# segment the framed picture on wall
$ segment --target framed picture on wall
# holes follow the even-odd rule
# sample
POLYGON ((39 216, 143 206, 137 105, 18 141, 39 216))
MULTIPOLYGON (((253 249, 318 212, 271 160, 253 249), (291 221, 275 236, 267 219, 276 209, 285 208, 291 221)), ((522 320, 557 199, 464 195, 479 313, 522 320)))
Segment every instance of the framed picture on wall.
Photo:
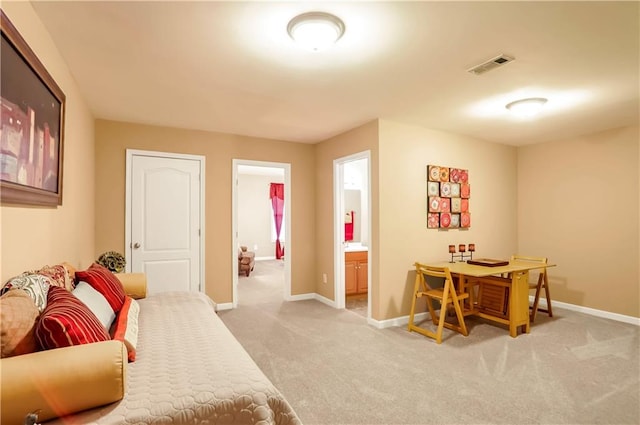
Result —
POLYGON ((469 170, 437 165, 427 165, 427 228, 432 229, 468 229, 471 225, 471 216, 469 210, 469 200, 471 196, 471 187, 469 183, 469 170))
POLYGON ((15 204, 49 206, 62 205, 62 186, 65 95, 2 10, 0 10, 1 33, 0 64, 0 108, 0 199, 3 204, 15 204))

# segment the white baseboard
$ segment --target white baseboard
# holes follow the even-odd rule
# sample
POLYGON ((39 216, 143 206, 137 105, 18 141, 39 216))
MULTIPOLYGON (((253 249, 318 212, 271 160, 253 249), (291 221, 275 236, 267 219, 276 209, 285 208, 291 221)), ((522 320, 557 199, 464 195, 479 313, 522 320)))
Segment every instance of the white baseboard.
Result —
POLYGON ((323 296, 316 293, 313 295, 315 295, 314 299, 327 305, 331 307, 335 307, 336 305, 334 301, 327 298, 323 296))
POLYGON ((309 293, 305 294, 293 295, 287 298, 286 301, 299 301, 316 299, 317 294, 312 293, 309 293))
POLYGON ((319 294, 315 293, 308 293, 306 294, 294 295, 288 298, 287 301, 293 301, 312 300, 316 300, 325 304, 331 307, 335 307, 335 302, 319 294))
MULTIPOLYGON (((640 318, 605 311, 552 300, 552 306, 595 316, 640 326, 640 318)), ((382 329, 390 327, 408 325, 409 317, 408 315, 380 321, 373 319, 369 319, 368 323, 377 328, 382 329)), ((427 319, 427 312, 415 314, 416 321, 421 321, 427 319)), ((546 309, 547 307, 546 299, 540 299, 539 304, 540 308, 546 309)), ((533 303, 533 296, 529 297, 531 303, 533 303)), ((543 312, 538 312, 538 314, 546 314, 543 312)))
MULTIPOLYGON (((575 311, 595 316, 640 326, 640 318, 620 314, 576 305, 552 300, 552 307, 557 307, 573 311, 575 311)), ((539 304, 540 308, 547 309, 547 300, 541 297, 539 304)), ((532 304, 533 302, 534 296, 530 296, 529 299, 532 304)), ((546 314, 543 312, 538 312, 538 314, 546 314)))
MULTIPOLYGON (((562 302, 552 300, 552 306, 573 311, 580 312, 586 314, 640 326, 640 318, 609 312, 562 302)), ((409 315, 381 321, 370 319, 369 324, 381 329, 396 326, 408 325, 409 315)), ((424 313, 416 314, 416 321, 421 321, 427 319, 427 314, 425 311, 424 313)), ((540 299, 539 304, 540 308, 546 309, 547 307, 546 299, 540 299)), ((529 297, 531 303, 533 303, 533 296, 529 297)), ((538 314, 546 314, 543 312, 538 312, 538 314)))
MULTIPOLYGON (((620 314, 576 305, 557 301, 553 301, 553 307, 556 307, 595 316, 640 326, 640 318, 620 314)), ((407 325, 409 320, 409 315, 383 320, 368 319, 368 324, 380 329, 407 325)), ((289 297, 287 301, 316 300, 335 308, 335 302, 317 293, 308 293, 289 297)), ((216 311, 228 310, 233 308, 233 303, 225 303, 221 304, 216 304, 216 311)), ((415 314, 416 321, 421 321, 427 319, 428 312, 415 314)), ((546 309, 547 306, 546 299, 541 297, 539 307, 546 309)), ((529 297, 531 304, 533 301, 533 295, 529 297)), ((540 312, 537 314, 544 314, 546 313, 540 312)))
MULTIPOLYGON (((370 318, 367 323, 379 329, 382 329, 392 327, 399 327, 406 326, 409 321, 409 316, 408 315, 380 321, 370 318)), ((429 318, 428 312, 424 312, 415 314, 415 321, 420 322, 429 318)))
POLYGON ((216 303, 215 310, 216 311, 231 310, 233 307, 233 303, 216 303))

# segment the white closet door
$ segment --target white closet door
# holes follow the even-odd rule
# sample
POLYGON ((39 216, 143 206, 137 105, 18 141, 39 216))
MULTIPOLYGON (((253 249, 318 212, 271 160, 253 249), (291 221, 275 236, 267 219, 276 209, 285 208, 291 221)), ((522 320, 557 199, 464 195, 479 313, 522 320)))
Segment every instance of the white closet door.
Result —
POLYGON ((168 291, 183 290, 198 291, 202 289, 200 272, 201 216, 201 163, 197 160, 139 155, 133 155, 131 159, 131 242, 130 246, 131 272, 144 272, 147 276, 149 294, 168 291))

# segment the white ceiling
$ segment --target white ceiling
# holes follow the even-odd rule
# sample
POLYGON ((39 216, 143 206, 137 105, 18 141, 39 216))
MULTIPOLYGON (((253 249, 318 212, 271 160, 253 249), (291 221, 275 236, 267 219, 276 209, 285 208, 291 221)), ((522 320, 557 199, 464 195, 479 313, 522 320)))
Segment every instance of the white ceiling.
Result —
POLYGON ((308 143, 319 142, 376 118, 387 119, 506 144, 519 145, 549 141, 638 123, 640 58, 639 2, 298 2, 49 2, 33 1, 33 6, 62 54, 96 118, 221 132, 308 143), (285 31, 288 21, 299 13, 316 10, 331 12, 345 21, 346 33, 331 50, 311 53, 296 47, 285 31), (522 121, 509 116, 504 104, 521 97, 545 97, 550 100, 537 120, 522 121), (478 77, 466 70, 500 54, 516 57, 515 61, 478 77))

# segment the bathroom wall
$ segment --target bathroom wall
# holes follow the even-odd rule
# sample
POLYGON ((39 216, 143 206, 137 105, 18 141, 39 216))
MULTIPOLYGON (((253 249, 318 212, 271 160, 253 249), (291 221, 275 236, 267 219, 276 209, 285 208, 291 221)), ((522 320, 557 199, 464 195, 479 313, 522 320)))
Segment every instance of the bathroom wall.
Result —
POLYGON ((368 216, 369 205, 368 198, 368 164, 366 158, 345 163, 344 167, 345 211, 355 211, 354 235, 353 242, 360 242, 367 247, 369 243, 368 227, 369 229, 368 216))

